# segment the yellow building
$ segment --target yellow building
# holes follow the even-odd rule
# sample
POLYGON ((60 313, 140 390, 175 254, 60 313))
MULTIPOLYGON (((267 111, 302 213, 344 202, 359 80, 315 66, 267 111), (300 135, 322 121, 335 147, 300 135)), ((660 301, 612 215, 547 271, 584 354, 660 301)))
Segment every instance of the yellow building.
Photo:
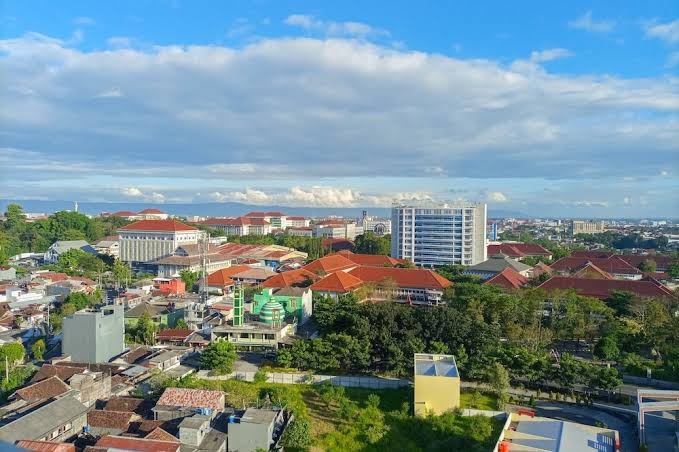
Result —
POLYGON ((439 354, 414 354, 414 361, 415 374, 414 379, 414 408, 416 416, 423 416, 429 413, 439 415, 460 406, 460 378, 454 356, 439 354))

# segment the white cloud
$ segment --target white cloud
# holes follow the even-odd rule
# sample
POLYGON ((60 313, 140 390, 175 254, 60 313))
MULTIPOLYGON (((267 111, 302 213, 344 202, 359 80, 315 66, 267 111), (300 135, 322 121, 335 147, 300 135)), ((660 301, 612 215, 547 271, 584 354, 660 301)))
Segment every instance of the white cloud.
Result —
POLYGON ((560 48, 554 48, 541 51, 533 51, 531 54, 530 61, 536 63, 545 62, 568 57, 572 56, 574 54, 572 52, 566 49, 560 48))
POLYGON ((585 207, 592 208, 596 207, 601 208, 605 208, 609 207, 609 202, 605 201, 592 201, 585 200, 581 201, 575 201, 571 203, 573 206, 578 207, 585 207))
POLYGON ((117 89, 109 89, 111 90, 106 90, 101 92, 94 96, 96 98, 112 98, 123 97, 123 94, 121 90, 117 89))
POLYGON ((288 25, 300 27, 308 31, 317 31, 325 34, 329 36, 343 36, 365 38, 369 36, 388 36, 391 34, 384 29, 376 28, 364 23, 351 21, 347 22, 324 21, 316 18, 312 15, 294 14, 287 17, 283 22, 288 25))
POLYGON ((569 26, 573 28, 580 29, 591 32, 604 33, 612 31, 616 27, 616 22, 612 20, 603 20, 595 21, 592 17, 592 11, 588 11, 578 18, 574 20, 569 22, 569 26))
POLYGON ((631 203, 631 199, 629 197, 625 197, 623 198, 623 202, 625 205, 629 205, 631 203))
POLYGON ((128 48, 132 45, 132 39, 128 37, 122 36, 115 36, 107 39, 107 43, 110 47, 115 49, 128 48))
POLYGON ((669 172, 665 170, 663 170, 660 172, 660 176, 665 177, 669 175, 669 172))
POLYGON ((132 197, 143 197, 144 193, 138 188, 134 187, 126 187, 121 189, 121 193, 125 196, 132 197))
POLYGON ((76 25, 83 26, 90 26, 96 24, 95 20, 89 17, 83 16, 79 17, 77 17, 73 19, 73 23, 76 25))
POLYGON ((496 191, 492 192, 489 192, 487 196, 487 200, 490 202, 494 202, 499 203, 507 202, 508 200, 507 196, 502 192, 496 191))
POLYGON ((248 188, 243 192, 236 191, 227 193, 214 192, 212 195, 214 199, 221 202, 226 201, 233 201, 254 204, 263 204, 271 201, 271 197, 262 191, 248 188))
POLYGON ((645 26, 645 30, 648 37, 661 39, 673 44, 675 43, 679 43, 679 19, 666 23, 650 23, 645 26))

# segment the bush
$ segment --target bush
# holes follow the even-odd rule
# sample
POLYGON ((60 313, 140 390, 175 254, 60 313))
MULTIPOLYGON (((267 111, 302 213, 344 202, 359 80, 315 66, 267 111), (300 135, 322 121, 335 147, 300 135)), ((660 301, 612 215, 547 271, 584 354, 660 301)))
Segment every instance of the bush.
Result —
POLYGON ((308 418, 299 416, 291 422, 285 430, 282 440, 282 444, 286 447, 295 448, 305 450, 312 444, 311 431, 311 424, 308 418))
POLYGON ((260 369, 255 373, 253 382, 257 384, 262 384, 267 382, 267 374, 265 370, 261 369, 260 369))

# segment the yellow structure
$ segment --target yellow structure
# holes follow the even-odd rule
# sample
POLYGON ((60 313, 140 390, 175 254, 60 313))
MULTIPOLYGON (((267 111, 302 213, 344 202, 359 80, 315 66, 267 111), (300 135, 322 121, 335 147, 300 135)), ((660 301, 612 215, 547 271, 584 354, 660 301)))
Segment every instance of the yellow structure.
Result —
POLYGON ((429 413, 439 415, 460 406, 460 378, 455 359, 453 355, 433 354, 414 354, 414 408, 416 416, 424 416, 429 413))

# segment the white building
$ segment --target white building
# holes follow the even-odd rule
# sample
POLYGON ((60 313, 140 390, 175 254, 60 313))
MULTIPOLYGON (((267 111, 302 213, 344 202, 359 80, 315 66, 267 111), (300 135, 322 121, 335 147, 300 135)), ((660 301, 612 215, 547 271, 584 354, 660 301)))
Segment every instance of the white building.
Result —
POLYGON ((314 225, 313 235, 314 237, 329 238, 345 238, 350 240, 354 240, 358 234, 362 233, 362 229, 358 230, 355 224, 351 222, 335 221, 330 221, 326 220, 326 221, 319 222, 314 225))
POLYGON ((361 224, 364 233, 367 232, 372 232, 376 235, 381 236, 391 233, 391 220, 388 218, 381 218, 373 216, 368 216, 367 211, 363 211, 363 215, 361 219, 361 224))
POLYGON ((310 221, 308 218, 299 216, 288 216, 286 221, 287 227, 296 228, 305 227, 309 227, 310 223, 310 221))
POLYGON ((444 204, 396 205, 392 206, 391 254, 393 258, 408 259, 420 266, 456 265, 474 265, 487 259, 486 244, 486 222, 487 208, 486 204, 459 203, 454 205, 444 204))
POLYGON ((93 244, 94 249, 100 254, 112 256, 117 258, 119 255, 119 249, 120 245, 119 241, 118 236, 108 236, 101 239, 93 244))
POLYGON ((284 229, 289 226, 287 219, 288 218, 286 214, 279 212, 250 212, 245 215, 247 218, 260 220, 270 224, 272 229, 284 229))
POLYGON ((142 220, 123 227, 118 230, 120 247, 119 254, 122 261, 130 264, 145 263, 162 257, 171 255, 179 246, 187 244, 196 244, 203 233, 196 228, 174 220, 142 220))
POLYGON ((272 224, 267 221, 260 218, 253 218, 245 216, 234 218, 213 218, 205 220, 201 224, 206 225, 219 230, 229 236, 263 235, 269 235, 272 231, 272 224))

